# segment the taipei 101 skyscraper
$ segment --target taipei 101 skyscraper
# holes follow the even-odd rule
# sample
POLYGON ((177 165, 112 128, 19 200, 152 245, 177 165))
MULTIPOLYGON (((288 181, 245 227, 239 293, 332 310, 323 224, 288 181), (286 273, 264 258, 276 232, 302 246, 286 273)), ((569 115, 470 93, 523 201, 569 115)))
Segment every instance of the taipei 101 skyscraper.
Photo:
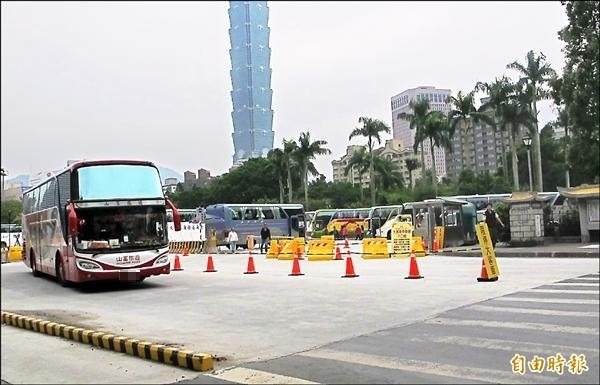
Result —
POLYGON ((264 157, 273 148, 274 134, 272 127, 273 118, 270 57, 268 17, 269 11, 266 1, 230 1, 229 13, 230 25, 229 33, 231 46, 230 52, 231 66, 230 72, 232 87, 231 96, 233 107, 232 115, 234 152, 233 157, 233 165, 239 164, 249 158, 264 157))

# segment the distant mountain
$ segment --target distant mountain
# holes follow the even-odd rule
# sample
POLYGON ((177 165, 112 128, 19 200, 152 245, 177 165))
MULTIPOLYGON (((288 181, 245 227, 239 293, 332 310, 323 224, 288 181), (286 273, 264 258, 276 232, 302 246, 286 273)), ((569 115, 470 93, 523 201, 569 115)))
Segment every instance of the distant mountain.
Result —
MULTIPOLYGON (((167 178, 177 178, 178 181, 181 182, 183 181, 183 175, 169 168, 164 167, 160 166, 157 166, 159 170, 161 178, 162 183, 167 178)), ((30 181, 32 176, 28 175, 19 175, 10 179, 5 179, 5 184, 20 184, 23 186, 29 186, 30 181)))

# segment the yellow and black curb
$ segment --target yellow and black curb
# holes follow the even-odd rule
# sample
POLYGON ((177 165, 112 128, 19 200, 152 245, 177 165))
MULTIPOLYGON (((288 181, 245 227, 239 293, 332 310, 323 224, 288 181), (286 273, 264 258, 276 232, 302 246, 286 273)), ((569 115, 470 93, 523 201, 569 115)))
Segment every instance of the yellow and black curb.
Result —
POLYGON ((1 311, 1 322, 5 324, 50 335, 62 337, 106 349, 124 353, 142 358, 178 366, 197 371, 209 371, 213 369, 213 355, 196 353, 188 350, 182 350, 162 345, 121 336, 79 328, 13 313, 1 311))

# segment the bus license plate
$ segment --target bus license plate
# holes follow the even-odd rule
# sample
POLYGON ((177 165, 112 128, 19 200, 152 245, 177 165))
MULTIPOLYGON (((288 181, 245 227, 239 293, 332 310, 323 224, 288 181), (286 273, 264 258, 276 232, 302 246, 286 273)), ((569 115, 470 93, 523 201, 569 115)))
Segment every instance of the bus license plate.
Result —
POLYGON ((133 269, 131 270, 120 270, 119 273, 119 280, 122 281, 136 281, 140 279, 140 270, 138 269, 133 269))

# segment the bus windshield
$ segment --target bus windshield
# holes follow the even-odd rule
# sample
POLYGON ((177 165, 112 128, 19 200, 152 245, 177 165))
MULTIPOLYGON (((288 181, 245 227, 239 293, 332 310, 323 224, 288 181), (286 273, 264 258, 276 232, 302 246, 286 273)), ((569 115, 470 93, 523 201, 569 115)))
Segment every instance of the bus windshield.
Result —
POLYGON ((107 165, 97 165, 82 167, 77 170, 78 184, 78 191, 79 200, 113 199, 128 199, 164 197, 159 174, 157 169, 151 166, 143 165, 120 164, 118 165, 109 164, 107 165))

